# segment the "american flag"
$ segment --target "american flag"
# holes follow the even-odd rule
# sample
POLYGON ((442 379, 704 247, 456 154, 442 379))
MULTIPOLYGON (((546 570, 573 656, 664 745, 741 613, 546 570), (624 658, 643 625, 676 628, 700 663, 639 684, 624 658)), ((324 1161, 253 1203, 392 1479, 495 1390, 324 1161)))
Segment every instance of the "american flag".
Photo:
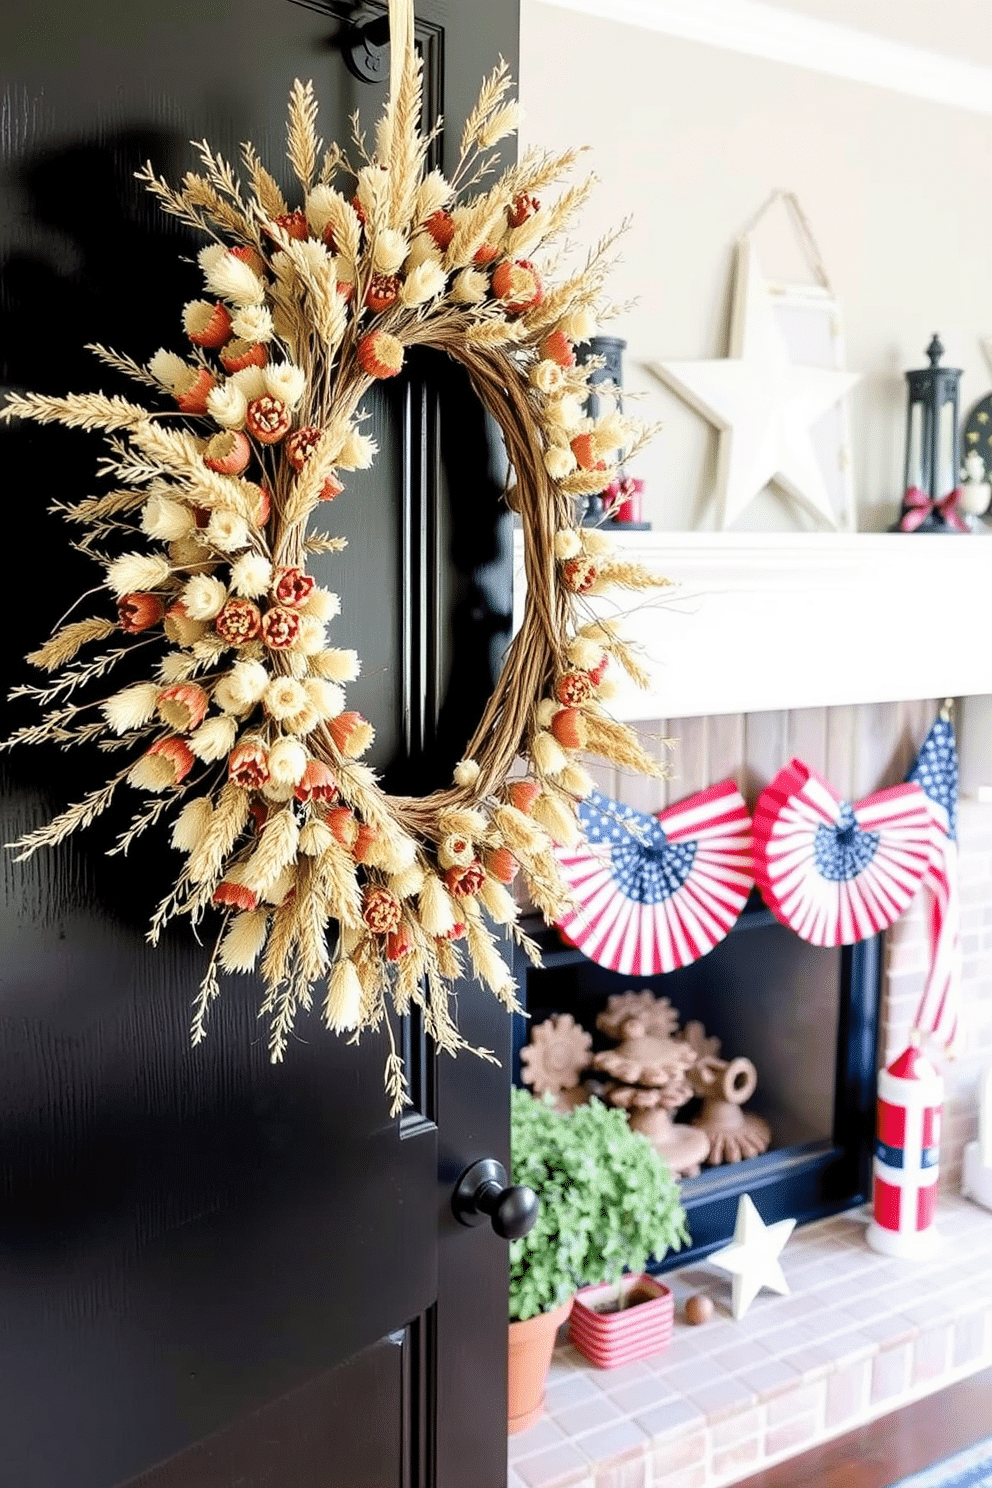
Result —
POLYGON ((936 831, 922 788, 911 782, 880 791, 856 802, 844 801, 822 776, 798 759, 793 759, 760 794, 754 814, 755 876, 763 897, 778 919, 815 946, 836 946, 866 939, 892 924, 912 901, 931 862, 936 831))
POLYGON ((727 780, 690 797, 651 817, 595 791, 578 808, 586 839, 575 849, 557 849, 557 856, 577 907, 558 922, 567 937, 595 963, 628 975, 653 975, 682 967, 706 954, 727 934, 743 908, 753 884, 751 820, 735 782, 727 780))
POLYGON ((940 715, 934 723, 921 748, 907 780, 922 787, 937 828, 931 861, 922 881, 927 894, 931 965, 914 1026, 921 1034, 933 1037, 951 1051, 958 1040, 961 968, 960 917, 958 890, 957 816, 958 785, 958 761, 954 729, 950 718, 940 715))

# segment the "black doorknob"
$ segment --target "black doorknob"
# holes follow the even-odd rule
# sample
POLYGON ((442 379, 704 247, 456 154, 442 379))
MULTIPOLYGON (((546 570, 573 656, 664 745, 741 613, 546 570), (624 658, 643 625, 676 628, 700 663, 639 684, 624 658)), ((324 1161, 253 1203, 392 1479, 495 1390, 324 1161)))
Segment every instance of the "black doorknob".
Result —
POLYGON ((507 1186, 507 1174, 502 1165, 494 1159, 482 1159, 469 1166, 460 1176, 452 1197, 452 1209, 459 1222, 467 1226, 476 1226, 489 1217, 496 1234, 510 1240, 521 1238, 534 1226, 539 1210, 539 1202, 535 1193, 527 1186, 507 1186))
POLYGON ((350 71, 362 81, 376 83, 388 80, 388 52, 390 35, 388 17, 384 15, 368 18, 359 10, 352 18, 342 38, 342 55, 350 71))

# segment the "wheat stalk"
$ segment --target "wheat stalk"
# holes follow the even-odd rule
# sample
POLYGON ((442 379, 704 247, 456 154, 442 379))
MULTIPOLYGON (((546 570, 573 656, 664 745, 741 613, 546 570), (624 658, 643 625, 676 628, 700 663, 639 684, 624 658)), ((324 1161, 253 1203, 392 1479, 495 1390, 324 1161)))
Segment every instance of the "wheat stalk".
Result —
POLYGON ((315 127, 318 109, 312 82, 303 83, 297 78, 291 88, 289 107, 288 142, 288 156, 298 180, 305 191, 309 190, 313 180, 317 159, 323 147, 323 141, 318 138, 315 127))
POLYGON ((115 622, 100 618, 94 618, 66 624, 38 649, 27 654, 26 660, 36 667, 50 671, 58 669, 73 659, 80 649, 88 643, 105 639, 118 628, 115 622))

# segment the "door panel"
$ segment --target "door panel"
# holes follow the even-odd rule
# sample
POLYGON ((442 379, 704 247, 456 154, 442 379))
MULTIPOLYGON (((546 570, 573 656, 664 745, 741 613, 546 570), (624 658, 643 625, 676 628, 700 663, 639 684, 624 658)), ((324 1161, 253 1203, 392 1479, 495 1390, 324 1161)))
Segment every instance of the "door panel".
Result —
POLYGON ((388 1485, 419 1481, 403 1475, 405 1450, 401 1430, 381 1431, 382 1416, 401 1423, 413 1342, 406 1332, 383 1340, 344 1365, 320 1377, 135 1479, 126 1488, 216 1488, 245 1483, 245 1462, 251 1461, 251 1488, 324 1488, 329 1481, 388 1485))
MULTIPOLYGON (((506 1244, 451 1220, 449 1196, 459 1171, 477 1156, 507 1157, 508 1020, 487 992, 466 983, 458 1001, 467 1035, 504 1057, 501 1070, 467 1057, 437 1065, 415 1023, 402 1030, 415 1106, 400 1123, 387 1120, 381 1036, 349 1048, 304 1014, 284 1066, 268 1064, 258 985, 239 977, 225 985, 207 1044, 190 1051, 186 1027, 204 953, 183 925, 155 952, 143 942, 148 916, 172 876, 164 838, 142 840, 127 860, 105 856, 114 832, 103 826, 23 866, 2 857, 0 1006, 0 1488, 103 1488, 138 1481, 146 1488, 290 1488, 464 1488, 466 1463, 478 1488, 500 1488, 505 1478, 506 1244)), ((272 164, 283 156, 285 102, 292 78, 314 76, 325 137, 345 139, 354 107, 373 119, 382 95, 348 75, 337 52, 338 7, 274 1, 113 1, 9 0, 5 8, 0 313, 0 384, 46 391, 118 386, 81 348, 97 339, 146 359, 159 345, 181 345, 179 306, 199 291, 192 240, 139 190, 132 173, 147 157, 170 178, 191 167, 189 136, 204 137, 231 158, 249 137, 272 164)), ((509 624, 509 584, 498 447, 456 371, 437 368, 369 406, 381 455, 326 515, 351 538, 347 558, 320 560, 344 605, 336 643, 357 645, 366 667, 351 700, 378 725, 378 760, 403 788, 420 791, 448 777, 490 687, 509 624)), ((95 577, 91 566, 66 550, 66 528, 44 514, 50 494, 72 500, 93 492, 97 442, 61 430, 18 428, 0 430, 8 490, 18 492, 19 550, 34 560, 10 567, 4 673, 25 680, 23 656, 95 577)), ((428 93, 458 125, 498 53, 516 60, 517 0, 492 0, 486 8, 424 0, 417 24, 427 63, 428 93)), ((3 757, 0 833, 8 841, 99 781, 107 757, 37 749, 3 757)), ((27 720, 23 707, 4 707, 3 733, 27 720)))

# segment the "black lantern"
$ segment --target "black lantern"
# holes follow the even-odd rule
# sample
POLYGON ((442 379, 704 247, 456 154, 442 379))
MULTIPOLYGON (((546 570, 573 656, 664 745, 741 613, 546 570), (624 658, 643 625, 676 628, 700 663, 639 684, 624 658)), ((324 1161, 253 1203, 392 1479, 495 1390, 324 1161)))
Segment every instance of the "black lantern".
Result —
POLYGON ((945 350, 936 333, 925 351, 931 364, 925 368, 906 371, 908 398, 904 490, 901 516, 894 530, 931 533, 963 532, 969 530, 959 510, 958 466, 959 460, 958 401, 961 369, 940 366, 940 359, 945 350))

